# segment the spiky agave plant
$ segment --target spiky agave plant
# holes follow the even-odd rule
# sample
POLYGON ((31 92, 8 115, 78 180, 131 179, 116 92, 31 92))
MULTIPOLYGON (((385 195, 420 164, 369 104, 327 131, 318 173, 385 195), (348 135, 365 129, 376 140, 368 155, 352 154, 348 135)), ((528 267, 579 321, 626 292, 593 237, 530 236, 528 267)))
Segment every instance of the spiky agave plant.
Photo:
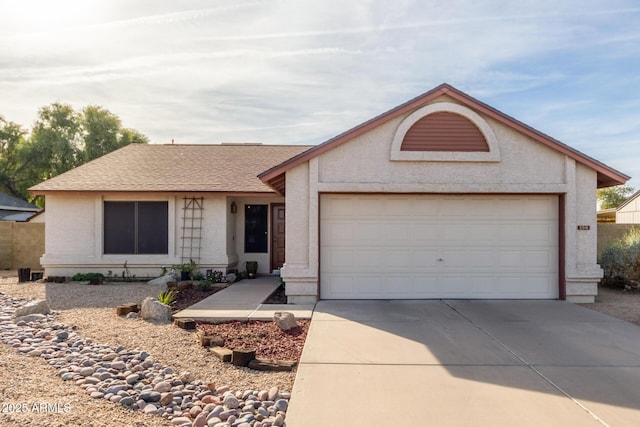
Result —
POLYGON ((161 304, 169 305, 174 302, 177 296, 177 292, 173 289, 171 289, 163 292, 159 294, 158 298, 157 298, 159 302, 163 303, 161 304))

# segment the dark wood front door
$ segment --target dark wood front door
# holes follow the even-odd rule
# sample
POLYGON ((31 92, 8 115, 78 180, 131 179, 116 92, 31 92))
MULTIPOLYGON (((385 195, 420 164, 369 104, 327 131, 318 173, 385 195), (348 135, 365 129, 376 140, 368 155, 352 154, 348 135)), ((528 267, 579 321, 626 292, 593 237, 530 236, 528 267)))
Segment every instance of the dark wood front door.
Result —
POLYGON ((272 204, 271 209, 271 270, 279 270, 285 263, 285 204, 272 204))

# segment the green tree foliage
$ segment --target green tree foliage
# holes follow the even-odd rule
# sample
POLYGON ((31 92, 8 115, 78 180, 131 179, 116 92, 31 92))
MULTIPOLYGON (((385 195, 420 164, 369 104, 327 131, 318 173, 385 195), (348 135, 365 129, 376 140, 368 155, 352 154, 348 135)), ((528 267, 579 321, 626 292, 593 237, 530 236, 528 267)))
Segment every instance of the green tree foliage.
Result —
POLYGON ((600 203, 600 209, 604 209, 615 208, 625 201, 629 195, 633 194, 635 190, 632 187, 624 185, 617 186, 599 189, 597 191, 597 198, 600 203))
POLYGON ((148 138, 137 131, 123 127, 119 117, 100 106, 88 106, 78 113, 69 105, 56 102, 40 109, 36 120, 30 133, 23 129, 17 124, 6 120, 0 116, 0 190, 28 201, 37 202, 27 191, 29 187, 131 143, 148 143, 148 138))
POLYGON ((27 132, 17 124, 6 120, 4 117, 0 116, 0 191, 10 194, 16 197, 22 197, 22 193, 19 189, 20 185, 18 181, 18 176, 25 166, 20 160, 21 153, 20 152, 24 145, 24 139, 27 132))
POLYGON ((120 120, 117 116, 105 109, 99 106, 88 106, 83 109, 81 118, 81 122, 83 130, 84 148, 84 160, 89 161, 102 156, 110 152, 123 147, 132 143, 148 143, 148 138, 135 130, 123 128, 120 120))

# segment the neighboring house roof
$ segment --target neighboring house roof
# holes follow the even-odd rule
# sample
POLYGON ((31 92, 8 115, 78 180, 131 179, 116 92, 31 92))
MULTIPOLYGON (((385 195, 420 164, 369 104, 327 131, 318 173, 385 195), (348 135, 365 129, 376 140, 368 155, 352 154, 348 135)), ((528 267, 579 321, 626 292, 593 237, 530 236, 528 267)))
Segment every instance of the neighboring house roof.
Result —
POLYGON ((0 192, 0 220, 11 221, 25 221, 38 212, 40 208, 19 198, 0 192))
POLYGON ((13 212, 7 213, 0 210, 0 220, 5 221, 9 221, 24 222, 29 221, 30 218, 37 214, 33 212, 13 212))
POLYGON ((511 117, 481 102, 445 83, 403 104, 388 111, 294 157, 279 165, 267 170, 259 175, 260 179, 278 191, 283 190, 284 173, 298 165, 307 161, 379 126, 401 115, 408 113, 441 96, 446 95, 471 108, 531 138, 564 154, 580 163, 590 167, 597 171, 597 184, 598 188, 622 184, 626 182, 630 177, 614 169, 511 117))
POLYGON ((19 211, 37 212, 41 209, 36 206, 19 198, 0 192, 0 209, 6 210, 19 211))
POLYGON ((29 189, 33 194, 44 194, 52 192, 229 192, 250 193, 273 193, 271 189, 257 178, 258 174, 283 162, 307 150, 308 146, 242 144, 198 145, 181 145, 131 144, 34 186, 29 189))
POLYGON ((640 197, 640 190, 636 192, 629 197, 614 210, 619 210, 627 205, 637 198, 640 197))

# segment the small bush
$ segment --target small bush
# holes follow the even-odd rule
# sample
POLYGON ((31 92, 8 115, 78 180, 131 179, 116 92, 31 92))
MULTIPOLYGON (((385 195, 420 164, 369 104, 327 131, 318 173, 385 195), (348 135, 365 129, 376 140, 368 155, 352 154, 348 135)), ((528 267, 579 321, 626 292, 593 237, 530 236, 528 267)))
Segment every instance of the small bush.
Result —
POLYGON ((207 275, 207 280, 209 280, 213 283, 227 283, 227 279, 225 275, 224 275, 222 271, 215 270, 208 274, 207 275))
POLYGON ((602 252, 600 263, 604 271, 603 284, 611 286, 618 286, 622 287, 627 286, 640 286, 640 228, 632 228, 620 239, 614 242, 602 252))
POLYGON ((78 273, 73 276, 72 277, 72 281, 89 281, 93 279, 104 279, 104 275, 100 273, 78 273))
POLYGON ((196 284, 198 290, 205 292, 208 291, 212 288, 213 284, 212 280, 208 279, 204 280, 200 280, 197 285, 196 284))
POLYGON ((177 296, 177 294, 175 290, 174 289, 170 289, 159 294, 158 298, 157 298, 159 302, 163 303, 161 304, 169 305, 174 302, 177 296))

